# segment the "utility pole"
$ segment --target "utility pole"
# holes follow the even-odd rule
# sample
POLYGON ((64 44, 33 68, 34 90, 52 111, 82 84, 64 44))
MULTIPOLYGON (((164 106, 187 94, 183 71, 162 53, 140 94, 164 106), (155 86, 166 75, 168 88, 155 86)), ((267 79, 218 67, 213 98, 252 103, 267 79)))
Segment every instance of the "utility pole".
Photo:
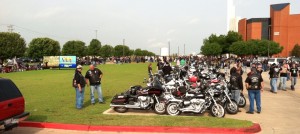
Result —
POLYGON ((125 39, 123 39, 123 58, 124 56, 124 51, 125 43, 125 39))
POLYGON ((13 26, 15 25, 9 25, 7 26, 8 28, 8 32, 12 33, 14 29, 13 26))
POLYGON ((98 30, 95 30, 96 39, 95 37, 96 40, 97 38, 97 34, 98 30))
POLYGON ((268 58, 270 58, 269 53, 269 45, 270 43, 268 41, 268 58))
POLYGON ((185 43, 184 45, 184 56, 185 54, 185 43))

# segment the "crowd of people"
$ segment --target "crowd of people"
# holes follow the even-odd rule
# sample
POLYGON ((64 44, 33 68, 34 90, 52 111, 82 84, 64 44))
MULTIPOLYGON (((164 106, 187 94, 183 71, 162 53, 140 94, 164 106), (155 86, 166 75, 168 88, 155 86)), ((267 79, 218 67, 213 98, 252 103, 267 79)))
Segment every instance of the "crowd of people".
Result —
MULTIPOLYGON (((287 91, 287 81, 291 81, 290 89, 293 91, 295 90, 295 86, 298 78, 300 78, 298 67, 300 66, 294 62, 289 61, 284 59, 283 63, 268 65, 266 60, 258 62, 246 63, 248 61, 243 58, 210 58, 188 57, 190 58, 184 57, 179 57, 175 58, 176 66, 182 66, 189 65, 192 63, 197 62, 204 63, 210 66, 214 66, 216 67, 223 68, 225 73, 229 71, 232 99, 239 103, 240 94, 246 89, 248 93, 248 96, 250 104, 249 110, 246 112, 249 114, 254 114, 254 100, 256 104, 257 113, 261 113, 261 92, 267 90, 264 86, 264 81, 262 73, 268 71, 270 82, 271 89, 269 91, 277 95, 277 91, 280 90, 287 91), (242 78, 244 72, 248 73, 246 78, 243 85, 243 76, 242 78), (247 72, 247 65, 245 64, 250 64, 250 70, 251 71, 247 72)), ((170 63, 165 59, 167 58, 157 59, 157 67, 158 73, 162 71, 162 74, 167 75, 172 71, 172 67, 170 67, 170 63)), ((152 69, 152 62, 148 66, 149 78, 153 74, 152 69)))

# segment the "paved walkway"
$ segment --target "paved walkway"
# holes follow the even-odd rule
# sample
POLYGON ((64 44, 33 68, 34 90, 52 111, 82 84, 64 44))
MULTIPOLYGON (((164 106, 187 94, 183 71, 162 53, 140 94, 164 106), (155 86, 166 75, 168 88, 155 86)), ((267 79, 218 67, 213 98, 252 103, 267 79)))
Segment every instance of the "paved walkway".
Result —
MULTIPOLYGON (((249 120, 260 124, 262 129, 260 133, 265 134, 299 134, 300 132, 300 81, 298 78, 298 84, 296 87, 296 91, 291 91, 289 87, 290 85, 290 81, 287 81, 288 91, 278 91, 278 94, 274 94, 270 92, 270 86, 268 77, 267 72, 263 72, 263 77, 265 81, 265 90, 262 94, 262 113, 260 114, 254 113, 256 114, 251 115, 244 113, 248 110, 249 104, 246 90, 244 93, 247 99, 247 103, 246 107, 241 109, 243 111, 236 115, 232 115, 226 114, 225 118, 231 118, 243 120, 249 120)), ((13 130, 14 131, 7 132, 7 134, 15 134, 19 133, 26 134, 53 134, 51 133, 60 134, 70 133, 75 134, 92 134, 96 133, 111 134, 129 134, 129 133, 119 132, 85 132, 79 131, 61 130, 51 129, 29 128, 24 128, 20 127, 13 130)), ((126 114, 148 114, 150 113, 135 112, 134 111, 126 114)), ((110 114, 115 114, 110 111, 106 111, 110 114)), ((245 80, 246 76, 245 74, 242 79, 245 80)), ((140 134, 142 133, 130 133, 131 134, 140 134)), ((143 133, 144 134, 148 133, 143 133)))
MULTIPOLYGON (((296 91, 290 91, 290 81, 287 82, 287 87, 288 91, 279 90, 277 94, 270 93, 270 86, 267 72, 264 72, 262 76, 263 76, 265 86, 265 90, 262 94, 262 110, 261 114, 257 114, 251 115, 245 113, 249 107, 249 102, 247 96, 247 105, 245 109, 241 109, 242 112, 235 115, 231 115, 227 114, 225 118, 231 118, 244 120, 248 120, 259 123, 262 129, 261 133, 268 134, 299 134, 300 132, 300 82, 298 78, 298 85, 296 85, 296 91)), ((244 77, 244 81, 246 77, 244 74, 243 79, 244 77)), ((248 96, 246 92, 244 91, 245 95, 248 96)))

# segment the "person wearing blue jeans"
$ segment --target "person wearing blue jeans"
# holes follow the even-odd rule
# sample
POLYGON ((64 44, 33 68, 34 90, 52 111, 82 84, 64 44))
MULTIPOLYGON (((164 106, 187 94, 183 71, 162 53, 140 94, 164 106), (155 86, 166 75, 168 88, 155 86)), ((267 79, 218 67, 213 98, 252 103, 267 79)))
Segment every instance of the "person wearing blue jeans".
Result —
POLYGON ((98 95, 98 99, 99 103, 103 103, 104 102, 102 93, 101 84, 97 84, 95 85, 90 85, 90 87, 91 93, 90 91, 91 103, 94 104, 95 104, 95 91, 96 91, 98 95))
POLYGON ((84 77, 81 73, 82 69, 82 66, 80 65, 79 64, 76 68, 73 80, 73 87, 75 88, 76 96, 76 101, 75 105, 77 109, 82 109, 84 101, 84 97, 85 83, 86 85, 84 77))
POLYGON ((75 87, 76 95, 76 107, 77 109, 81 109, 83 107, 84 99, 84 92, 85 88, 83 87, 80 88, 82 89, 76 88, 75 87))
POLYGON ((256 68, 251 68, 251 71, 249 75, 246 79, 245 82, 246 88, 248 91, 248 93, 250 105, 249 111, 245 112, 248 114, 253 114, 254 112, 254 101, 255 99, 257 109, 257 113, 261 113, 261 92, 263 91, 264 83, 263 85, 263 80, 260 74, 258 73, 257 72, 256 68))
POLYGON ((277 65, 276 64, 272 64, 270 68, 269 74, 270 78, 269 76, 270 80, 271 92, 277 94, 277 82, 279 74, 279 69, 277 65))
POLYGON ((291 76, 291 90, 295 90, 295 86, 297 82, 297 78, 299 77, 299 71, 295 64, 296 63, 293 63, 291 68, 290 69, 291 74, 290 72, 291 76))
POLYGON ((280 82, 279 86, 280 84, 279 88, 282 90, 286 91, 286 84, 287 78, 289 71, 288 73, 288 68, 287 64, 285 64, 281 67, 280 72, 280 82))
POLYGON ((104 101, 102 93, 101 84, 101 80, 103 76, 103 75, 102 71, 97 68, 96 69, 94 65, 90 65, 89 69, 86 73, 85 77, 86 79, 86 83, 89 83, 90 86, 90 90, 91 104, 93 104, 94 106, 95 102, 95 91, 96 91, 98 95, 98 99, 99 103, 104 103, 104 101))

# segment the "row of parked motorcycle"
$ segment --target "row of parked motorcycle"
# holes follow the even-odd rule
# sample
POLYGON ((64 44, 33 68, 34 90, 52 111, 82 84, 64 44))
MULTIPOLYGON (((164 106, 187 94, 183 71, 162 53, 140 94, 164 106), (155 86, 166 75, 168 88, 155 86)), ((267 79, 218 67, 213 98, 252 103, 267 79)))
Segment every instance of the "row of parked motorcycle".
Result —
POLYGON ((120 94, 115 95, 112 100, 110 105, 116 112, 123 113, 128 111, 128 109, 153 110, 158 114, 179 115, 186 112, 191 113, 201 114, 207 111, 209 111, 212 116, 217 117, 224 117, 225 113, 232 114, 237 114, 239 107, 244 107, 246 104, 246 100, 243 94, 241 94, 240 101, 236 103, 231 97, 230 87, 231 86, 224 73, 220 73, 219 69, 215 67, 210 67, 203 65, 190 65, 192 66, 178 67, 173 67, 173 72, 169 75, 164 75, 160 72, 156 74, 152 75, 146 87, 143 87, 138 85, 130 87, 128 90, 120 94))

